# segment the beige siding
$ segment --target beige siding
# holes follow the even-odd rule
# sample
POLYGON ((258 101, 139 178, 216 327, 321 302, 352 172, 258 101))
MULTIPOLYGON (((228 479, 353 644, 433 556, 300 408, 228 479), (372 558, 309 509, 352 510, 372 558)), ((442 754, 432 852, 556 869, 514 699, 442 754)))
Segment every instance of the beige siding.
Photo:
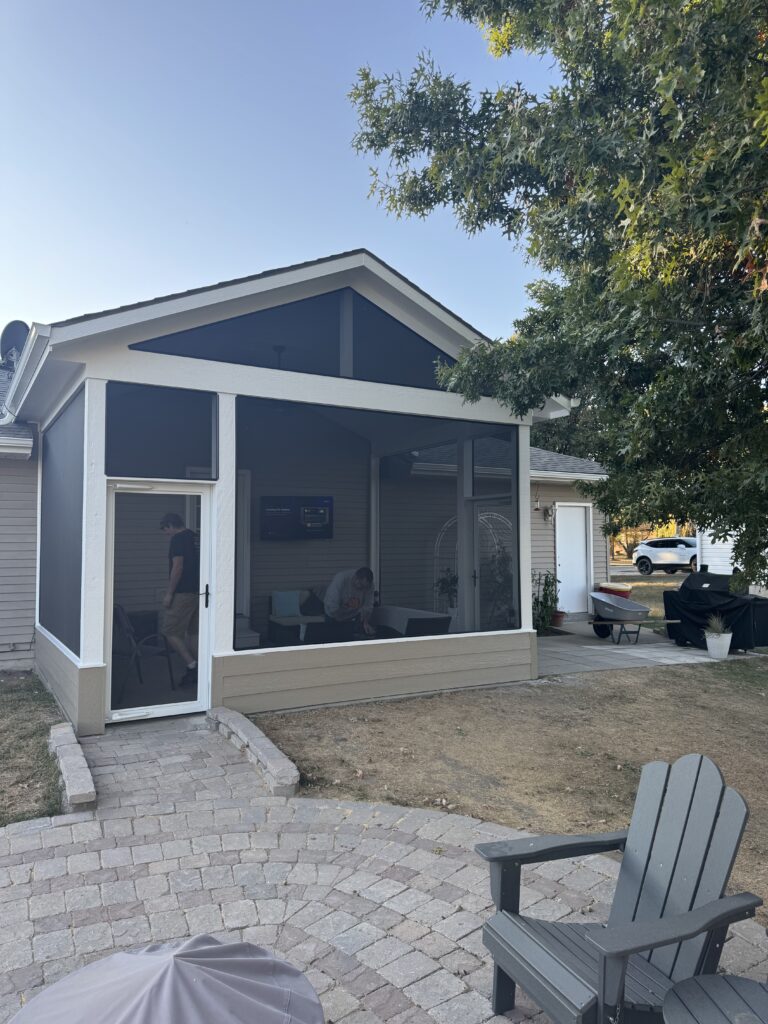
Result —
POLYGON ((537 673, 535 633, 520 632, 458 635, 383 641, 307 649, 289 648, 213 658, 213 701, 245 713, 312 706, 505 683, 535 678, 537 673))
MULTIPOLYGON (((573 485, 565 483, 539 483, 531 481, 531 564, 533 572, 555 570, 555 530, 554 519, 545 520, 543 510, 558 502, 589 502, 573 485), (535 504, 537 495, 542 510, 536 511, 535 504)), ((606 537, 602 530, 605 519, 604 515, 593 507, 592 515, 593 569, 593 580, 597 584, 609 577, 608 549, 606 537)))
POLYGON ((106 665, 80 667, 43 633, 37 631, 35 647, 35 669, 53 694, 66 715, 75 727, 79 735, 101 734, 104 730, 106 704, 106 665))
POLYGON ((369 505, 370 449, 367 441, 317 414, 292 412, 283 419, 275 409, 266 414, 253 410, 241 426, 238 443, 238 469, 251 469, 251 624, 266 637, 269 597, 273 590, 324 589, 338 571, 367 565, 369 561, 369 505), (334 532, 332 539, 260 541, 260 497, 331 495, 334 500, 334 532))
POLYGON ((159 522, 165 512, 175 512, 186 520, 186 498, 182 495, 163 495, 143 493, 119 493, 115 494, 115 525, 114 600, 129 612, 150 611, 159 609, 167 586, 169 538, 160 531, 159 522))
POLYGON ((37 459, 33 456, 30 460, 0 458, 0 669, 30 669, 33 665, 37 540, 37 459))

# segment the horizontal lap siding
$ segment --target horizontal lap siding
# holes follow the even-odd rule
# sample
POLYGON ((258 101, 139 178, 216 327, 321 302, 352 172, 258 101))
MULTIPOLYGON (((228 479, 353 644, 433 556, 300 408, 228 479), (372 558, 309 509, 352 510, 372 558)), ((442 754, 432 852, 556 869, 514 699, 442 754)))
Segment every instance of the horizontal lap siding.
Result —
MULTIPOLYGON (((567 484, 531 483, 531 564, 534 572, 555 571, 555 527, 553 518, 546 522, 542 511, 557 502, 572 502, 583 503, 589 501, 575 487, 567 484), (538 512, 534 507, 537 494, 541 508, 538 512)), ((598 584, 609 577, 608 550, 606 538, 602 530, 606 517, 593 506, 592 513, 593 574, 594 583, 598 584)))
POLYGON ((213 659, 215 699, 226 706, 246 712, 302 707, 520 681, 536 677, 535 636, 529 633, 492 634, 462 635, 351 645, 330 646, 305 650, 294 649, 213 659))
POLYGON ((168 560, 169 537, 163 534, 158 527, 161 519, 166 512, 175 512, 185 519, 186 509, 184 496, 140 493, 117 493, 115 497, 115 527, 114 600, 129 612, 152 611, 159 609, 167 584, 169 571, 168 560))
POLYGON ((733 541, 729 540, 723 541, 716 541, 710 533, 702 532, 700 536, 701 542, 701 564, 707 566, 710 573, 729 575, 733 572, 733 541))
POLYGON ((33 665, 37 544, 37 459, 0 459, 0 669, 30 669, 33 665))

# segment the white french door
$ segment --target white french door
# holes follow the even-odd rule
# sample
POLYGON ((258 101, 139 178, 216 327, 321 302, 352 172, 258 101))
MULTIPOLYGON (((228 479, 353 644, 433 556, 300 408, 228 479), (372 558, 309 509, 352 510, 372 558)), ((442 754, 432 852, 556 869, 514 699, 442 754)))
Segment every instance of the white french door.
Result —
POLYGON ((207 710, 210 706, 211 539, 210 530, 210 486, 197 482, 136 481, 111 481, 108 485, 108 532, 105 631, 105 646, 107 665, 107 722, 167 716, 207 710), (175 596, 170 612, 163 605, 169 572, 169 536, 160 530, 160 520, 168 513, 176 514, 194 534, 200 573, 189 592, 175 596), (166 638, 172 614, 178 623, 172 635, 182 636, 182 649, 197 659, 197 673, 189 671, 186 657, 166 638), (190 598, 193 592, 197 597, 196 610, 190 598))

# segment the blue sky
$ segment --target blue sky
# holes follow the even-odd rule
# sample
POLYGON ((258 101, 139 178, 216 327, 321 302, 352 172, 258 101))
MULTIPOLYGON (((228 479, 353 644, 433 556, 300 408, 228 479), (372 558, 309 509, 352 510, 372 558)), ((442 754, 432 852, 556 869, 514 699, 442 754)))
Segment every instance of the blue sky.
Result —
POLYGON ((445 210, 425 220, 393 218, 368 197, 368 158, 356 155, 349 144, 357 122, 347 95, 360 65, 369 63, 376 72, 411 69, 420 50, 430 50, 440 66, 482 88, 517 79, 543 90, 554 75, 547 63, 521 55, 498 62, 488 55, 480 34, 468 25, 423 17, 416 0, 70 0, 4 0, 0 6, 0 36, 4 41, 0 103, 3 148, 0 163, 0 326, 12 318, 45 322, 211 283, 364 245, 483 331, 494 336, 506 335, 527 301, 523 287, 537 272, 496 230, 469 239, 445 210))

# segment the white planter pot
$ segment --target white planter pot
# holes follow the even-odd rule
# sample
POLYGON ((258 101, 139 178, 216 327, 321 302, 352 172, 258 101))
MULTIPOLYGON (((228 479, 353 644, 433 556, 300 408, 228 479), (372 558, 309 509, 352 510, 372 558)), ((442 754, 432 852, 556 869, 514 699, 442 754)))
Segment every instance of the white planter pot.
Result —
POLYGON ((729 653, 732 637, 732 633, 716 634, 705 632, 708 653, 710 658, 716 660, 722 660, 726 659, 729 653))

